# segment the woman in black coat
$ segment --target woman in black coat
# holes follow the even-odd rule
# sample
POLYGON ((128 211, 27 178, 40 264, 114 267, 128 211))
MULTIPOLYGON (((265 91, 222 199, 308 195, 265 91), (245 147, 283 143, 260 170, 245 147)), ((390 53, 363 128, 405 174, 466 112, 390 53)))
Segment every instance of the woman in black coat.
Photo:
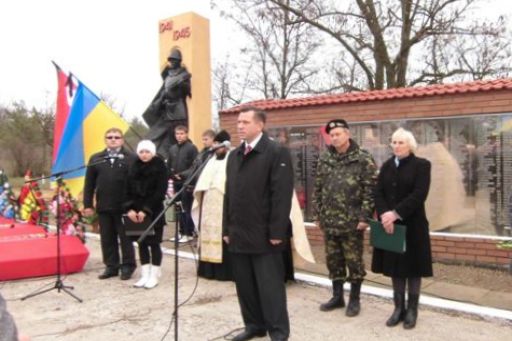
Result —
MULTIPOLYGON (((163 209, 163 203, 167 188, 167 170, 164 161, 156 155, 156 148, 153 142, 149 140, 143 140, 138 143, 137 150, 138 160, 134 162, 129 172, 127 183, 127 200, 124 206, 127 213, 127 217, 134 222, 141 222, 147 217, 152 218, 159 214, 163 209)), ((136 287, 144 287, 148 289, 155 287, 161 274, 162 252, 160 246, 163 234, 163 228, 165 224, 165 220, 162 216, 154 227, 155 234, 147 236, 139 245, 139 253, 141 264, 141 278, 133 285, 136 287)))
POLYGON ((401 254, 374 248, 372 263, 372 272, 381 273, 392 278, 395 309, 391 316, 386 322, 386 326, 394 326, 403 320, 405 329, 415 328, 417 312, 422 277, 429 277, 433 276, 429 229, 429 225, 425 211, 425 203, 429 190, 431 165, 429 161, 414 155, 417 145, 416 141, 412 133, 404 129, 400 128, 393 133, 391 145, 394 155, 383 164, 379 173, 375 196, 375 201, 377 213, 387 233, 393 233, 394 223, 406 225, 406 252, 401 254), (408 289, 407 311, 405 307, 405 288, 407 283, 408 289))

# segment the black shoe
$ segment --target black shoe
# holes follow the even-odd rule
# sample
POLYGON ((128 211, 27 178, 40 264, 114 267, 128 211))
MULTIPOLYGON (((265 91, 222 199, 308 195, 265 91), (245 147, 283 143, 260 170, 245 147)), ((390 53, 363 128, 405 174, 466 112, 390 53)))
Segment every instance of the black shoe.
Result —
POLYGON ((132 276, 135 270, 135 267, 131 268, 121 269, 121 277, 120 275, 121 280, 129 280, 132 276))
POLYGON ((107 279, 112 277, 116 277, 118 274, 118 270, 110 269, 111 268, 106 268, 103 273, 98 276, 98 277, 100 280, 107 279))
POLYGON ((332 281, 333 295, 327 302, 320 305, 320 310, 325 312, 330 311, 337 308, 341 308, 345 306, 345 304, 343 294, 343 281, 338 280, 332 281))
POLYGON ((343 296, 333 296, 326 302, 320 305, 320 311, 327 312, 333 310, 337 308, 343 308, 345 305, 344 301, 343 296))
POLYGON ((404 323, 403 325, 404 329, 412 329, 415 327, 418 315, 418 309, 419 295, 409 294, 408 297, 407 308, 404 319, 404 323))
POLYGON ((351 283, 351 288, 349 300, 346 311, 345 310, 345 315, 349 317, 353 317, 359 315, 360 311, 360 298, 361 282, 357 282, 355 283, 351 283))
POLYGON ((395 309, 390 317, 386 322, 386 326, 391 327, 395 326, 399 323, 404 320, 405 314, 405 293, 400 293, 394 292, 393 297, 395 309))
POLYGON ((237 335, 231 340, 234 341, 245 341, 250 340, 256 337, 263 337, 266 335, 266 331, 256 331, 246 330, 237 335))

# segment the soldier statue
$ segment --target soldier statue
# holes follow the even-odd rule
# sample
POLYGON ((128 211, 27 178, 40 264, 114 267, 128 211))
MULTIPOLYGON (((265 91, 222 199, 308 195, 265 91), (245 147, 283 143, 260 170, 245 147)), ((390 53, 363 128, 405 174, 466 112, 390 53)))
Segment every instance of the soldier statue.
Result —
POLYGON ((154 142, 157 148, 157 153, 167 160, 169 147, 176 143, 174 135, 174 128, 179 125, 188 126, 188 112, 186 98, 191 96, 191 75, 184 66, 181 65, 182 59, 181 51, 174 47, 169 54, 167 65, 161 74, 163 83, 160 89, 148 108, 143 114, 144 121, 149 125, 150 129, 145 138, 154 142))

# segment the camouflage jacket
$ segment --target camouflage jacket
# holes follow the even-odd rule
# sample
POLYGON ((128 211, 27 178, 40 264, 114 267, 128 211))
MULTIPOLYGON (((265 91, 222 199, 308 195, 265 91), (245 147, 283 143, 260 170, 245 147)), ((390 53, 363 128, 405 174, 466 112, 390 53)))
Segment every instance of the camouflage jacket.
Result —
POLYGON ((377 169, 371 154, 357 145, 354 140, 350 139, 350 146, 346 153, 340 154, 331 146, 321 154, 318 162, 315 182, 314 201, 317 217, 324 232, 331 234, 339 234, 346 233, 355 229, 359 221, 366 221, 373 216, 374 206, 373 193, 377 176, 377 169))

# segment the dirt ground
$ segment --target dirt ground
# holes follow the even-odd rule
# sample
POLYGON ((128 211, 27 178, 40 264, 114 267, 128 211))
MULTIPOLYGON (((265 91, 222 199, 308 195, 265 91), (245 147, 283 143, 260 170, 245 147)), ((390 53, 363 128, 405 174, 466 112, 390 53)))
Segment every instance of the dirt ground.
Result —
MULTIPOLYGON (((85 302, 79 303, 65 293, 53 291, 22 301, 21 297, 44 287, 51 287, 55 282, 55 277, 7 282, 0 283, 0 290, 7 301, 8 308, 14 316, 20 330, 30 335, 34 341, 66 340, 73 341, 96 340, 138 340, 145 341, 174 339, 174 330, 172 321, 174 294, 174 257, 164 256, 163 270, 164 274, 159 286, 152 290, 136 289, 131 286, 135 280, 122 281, 117 278, 101 281, 96 278, 102 270, 99 242, 91 238, 87 244, 91 254, 84 271, 64 278, 64 284, 74 286, 73 292, 85 302)), ((291 340, 436 340, 507 340, 512 334, 512 322, 421 307, 417 328, 407 331, 400 327, 388 328, 384 324, 392 309, 391 301, 363 294, 361 316, 354 318, 345 317, 342 310, 325 313, 319 311, 318 305, 329 297, 329 289, 299 282, 288 285, 287 289, 291 328, 291 340)), ((190 296, 189 300, 181 305, 178 316, 178 340, 229 340, 231 332, 242 326, 234 285, 230 282, 220 282, 197 279, 194 260, 179 259, 179 302, 183 302, 190 296)))

